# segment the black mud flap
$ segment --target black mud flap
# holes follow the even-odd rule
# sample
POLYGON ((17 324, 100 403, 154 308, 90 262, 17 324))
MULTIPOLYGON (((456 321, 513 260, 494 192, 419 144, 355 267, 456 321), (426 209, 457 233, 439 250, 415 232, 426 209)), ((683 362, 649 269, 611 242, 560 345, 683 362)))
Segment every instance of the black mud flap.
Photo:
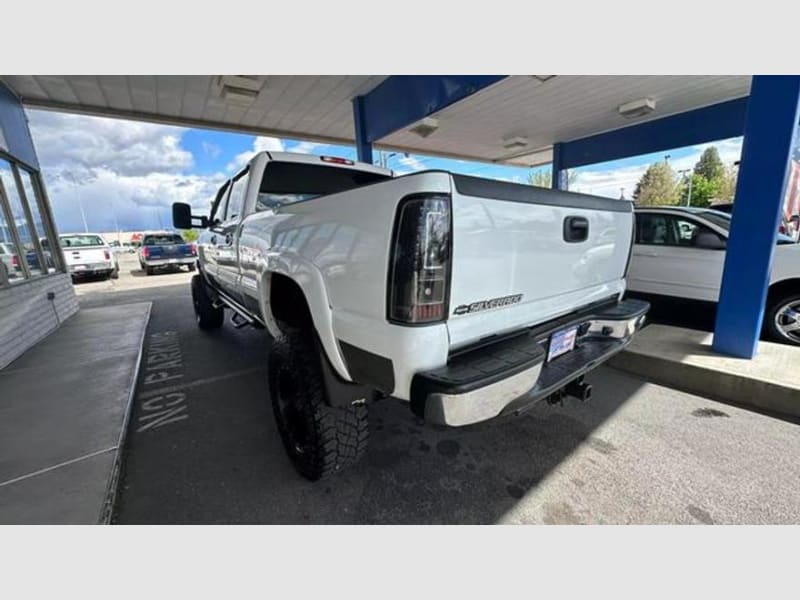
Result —
POLYGON ((369 402, 375 399, 376 393, 371 387, 346 381, 340 377, 331 364, 317 334, 314 333, 314 341, 320 361, 323 378, 326 391, 325 398, 327 404, 333 407, 340 407, 347 406, 360 401, 369 402))

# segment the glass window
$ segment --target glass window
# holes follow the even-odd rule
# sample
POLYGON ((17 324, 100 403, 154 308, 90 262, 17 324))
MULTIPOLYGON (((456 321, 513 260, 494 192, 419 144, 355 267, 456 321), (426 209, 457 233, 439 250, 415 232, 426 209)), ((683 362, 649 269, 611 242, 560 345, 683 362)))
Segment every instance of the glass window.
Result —
POLYGON ((145 246, 164 245, 181 244, 185 243, 182 237, 177 234, 159 234, 155 235, 147 235, 144 237, 143 244, 145 246))
POLYGON ((240 216, 243 208, 244 197, 248 179, 247 175, 247 171, 246 171, 236 179, 233 183, 228 202, 227 212, 225 216, 225 221, 232 220, 240 216))
POLYGON ((675 215, 652 213, 644 213, 636 215, 637 229, 636 244, 684 247, 694 247, 699 232, 707 232, 718 235, 709 228, 691 219, 682 218, 675 215))
POLYGON ((230 185, 230 181, 226 181, 218 191, 214 201, 213 201, 211 210, 210 219, 213 222, 221 222, 224 218, 227 200, 227 194, 230 185))
POLYGON ((23 169, 19 169, 21 179, 33 220, 33 224, 39 236, 40 243, 45 259, 48 272, 55 272, 57 259, 51 252, 47 237, 47 230, 45 227, 40 207, 41 200, 37 196, 31 173, 23 169))
MULTIPOLYGON (((19 257, 8 225, 4 211, 0 210, 0 260, 10 283, 15 283, 24 280, 24 275, 19 261, 19 257)), ((0 282, 2 282, 3 277, 0 277, 0 282)))
POLYGON ((104 241, 99 236, 91 234, 81 235, 77 234, 75 235, 68 235, 60 236, 60 239, 62 248, 89 247, 105 246, 104 241))
POLYGON ((38 233, 33 223, 29 222, 24 209, 22 197, 17 187, 10 164, 4 160, 0 159, 0 177, 11 212, 10 217, 14 221, 21 244, 20 253, 18 260, 23 261, 27 264, 29 271, 32 275, 42 274, 43 272, 38 253, 34 240, 38 240, 38 233))
POLYGON ((267 163, 256 202, 256 210, 260 211, 273 209, 282 205, 315 198, 322 195, 331 194, 390 179, 390 177, 382 174, 330 166, 321 164, 274 162, 267 163))

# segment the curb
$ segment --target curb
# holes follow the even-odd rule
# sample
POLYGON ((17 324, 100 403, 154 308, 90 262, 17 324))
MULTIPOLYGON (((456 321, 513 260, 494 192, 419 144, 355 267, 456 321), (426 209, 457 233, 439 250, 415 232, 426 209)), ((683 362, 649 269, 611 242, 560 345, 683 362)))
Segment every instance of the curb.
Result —
POLYGON ((616 369, 640 376, 655 383, 743 408, 767 413, 773 416, 795 419, 800 418, 800 391, 796 388, 735 373, 625 350, 608 361, 608 365, 616 369))
MULTIPOLYGON (((123 451, 134 400, 142 362, 144 344, 152 310, 152 302, 146 302, 147 308, 144 317, 144 323, 139 344, 139 349, 133 373, 132 383, 125 408, 122 425, 116 447, 114 451, 115 455, 112 468, 98 521, 98 524, 106 525, 111 524, 118 489, 123 451)), ((144 301, 136 304, 145 304, 144 301)))

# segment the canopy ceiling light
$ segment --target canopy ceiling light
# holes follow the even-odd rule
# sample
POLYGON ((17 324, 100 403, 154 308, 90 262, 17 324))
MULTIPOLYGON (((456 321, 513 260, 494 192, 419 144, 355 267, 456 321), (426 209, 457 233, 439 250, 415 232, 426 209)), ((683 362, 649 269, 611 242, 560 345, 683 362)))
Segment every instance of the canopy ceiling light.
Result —
POLYGON ((243 106, 248 106, 257 98, 263 83, 256 76, 233 75, 218 76, 218 84, 220 87, 220 97, 227 103, 243 106))
POLYGON ((439 125, 438 119, 431 117, 426 117, 410 128, 409 131, 418 135, 423 138, 426 138, 437 130, 439 125))
POLYGON ((651 98, 643 98, 620 105, 618 109, 619 114, 627 118, 633 118, 646 115, 654 111, 657 103, 651 98))
POLYGON ((523 148, 527 146, 528 142, 527 138, 519 136, 505 139, 502 140, 503 147, 510 150, 523 148))

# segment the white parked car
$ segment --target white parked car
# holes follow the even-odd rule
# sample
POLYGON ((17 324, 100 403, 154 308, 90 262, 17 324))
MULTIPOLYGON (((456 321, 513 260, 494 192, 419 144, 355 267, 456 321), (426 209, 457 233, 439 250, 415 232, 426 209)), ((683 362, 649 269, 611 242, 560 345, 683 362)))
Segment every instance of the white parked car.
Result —
POLYGON ((115 279, 119 277, 119 268, 117 258, 112 249, 99 234, 89 233, 77 233, 73 234, 63 234, 58 237, 70 275, 75 279, 83 277, 100 275, 115 279))
POLYGON ((393 178, 389 170, 334 157, 261 152, 219 190, 210 216, 192 217, 189 204, 173 204, 174 226, 187 230, 198 219, 203 230, 198 239, 198 273, 191 282, 197 324, 205 330, 220 327, 227 309, 235 326, 265 327, 274 338, 267 368, 274 415, 285 449, 299 472, 311 481, 336 472, 362 456, 368 439, 368 404, 388 395, 406 401, 415 414, 431 423, 462 426, 524 411, 539 400, 560 401, 566 394, 586 400, 592 391, 582 376, 624 348, 644 321, 648 303, 622 299, 633 230, 633 207, 628 202, 433 171, 393 178))
MULTIPOLYGON (((656 296, 666 296, 714 303, 718 302, 731 219, 730 214, 710 209, 683 207, 645 207, 636 209, 636 235, 628 277, 627 289, 631 292, 656 296)), ((800 346, 800 246, 790 237, 779 234, 770 277, 769 292, 764 320, 764 334, 772 340, 800 346)))

